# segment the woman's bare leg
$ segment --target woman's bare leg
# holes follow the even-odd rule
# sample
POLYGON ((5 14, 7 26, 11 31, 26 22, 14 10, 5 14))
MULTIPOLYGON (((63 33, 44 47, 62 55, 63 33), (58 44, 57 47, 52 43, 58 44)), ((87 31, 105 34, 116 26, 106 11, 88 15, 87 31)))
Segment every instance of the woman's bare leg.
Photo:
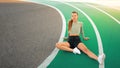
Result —
POLYGON ((91 58, 97 60, 98 60, 98 57, 86 47, 83 43, 79 43, 77 47, 81 50, 91 58))
POLYGON ((60 43, 56 43, 56 47, 61 50, 72 52, 73 52, 73 49, 70 48, 70 44, 67 42, 58 42, 60 43))

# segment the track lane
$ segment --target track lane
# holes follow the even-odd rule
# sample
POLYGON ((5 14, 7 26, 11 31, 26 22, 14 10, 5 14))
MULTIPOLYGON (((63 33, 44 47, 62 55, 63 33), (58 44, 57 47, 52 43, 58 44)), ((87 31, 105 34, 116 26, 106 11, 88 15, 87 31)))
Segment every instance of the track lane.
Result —
POLYGON ((106 60, 106 64, 105 68, 112 68, 113 66, 117 67, 116 66, 120 67, 118 64, 118 62, 114 63, 112 63, 113 59, 111 59, 111 57, 117 57, 115 58, 114 59, 114 61, 118 61, 116 58, 120 57, 120 55, 119 54, 115 54, 113 53, 118 52, 120 47, 119 46, 119 41, 120 37, 119 34, 120 34, 119 30, 120 28, 118 24, 113 20, 109 18, 109 17, 97 10, 87 6, 85 4, 75 3, 73 4, 80 8, 84 10, 93 20, 96 24, 96 26, 97 26, 99 31, 100 31, 103 42, 105 53, 107 55, 106 60), (113 54, 114 54, 114 56, 110 55, 113 54), (114 47, 113 45, 114 43, 114 47), (92 14, 93 13, 95 14, 92 14))

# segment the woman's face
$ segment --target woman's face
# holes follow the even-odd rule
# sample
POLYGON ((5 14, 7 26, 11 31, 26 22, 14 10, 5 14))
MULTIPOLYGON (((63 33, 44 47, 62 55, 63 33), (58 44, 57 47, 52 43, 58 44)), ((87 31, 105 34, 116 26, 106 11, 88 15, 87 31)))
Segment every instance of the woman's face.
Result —
POLYGON ((73 21, 77 21, 78 17, 77 13, 72 13, 72 19, 73 21))

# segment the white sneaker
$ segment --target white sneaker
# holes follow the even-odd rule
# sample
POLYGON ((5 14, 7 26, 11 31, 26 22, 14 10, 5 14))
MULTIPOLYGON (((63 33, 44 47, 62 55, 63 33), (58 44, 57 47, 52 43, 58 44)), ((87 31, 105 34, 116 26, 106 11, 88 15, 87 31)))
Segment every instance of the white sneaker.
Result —
POLYGON ((105 58, 105 54, 101 54, 100 56, 99 54, 98 60, 99 64, 103 64, 105 58))
POLYGON ((73 49, 73 53, 76 54, 81 54, 80 50, 76 47, 73 49))

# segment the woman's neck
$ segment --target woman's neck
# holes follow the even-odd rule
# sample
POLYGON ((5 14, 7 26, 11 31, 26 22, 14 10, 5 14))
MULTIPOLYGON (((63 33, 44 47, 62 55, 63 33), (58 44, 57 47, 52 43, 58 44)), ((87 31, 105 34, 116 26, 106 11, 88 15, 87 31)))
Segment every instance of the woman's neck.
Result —
POLYGON ((73 19, 74 24, 75 23, 77 23, 77 20, 74 21, 73 19))

